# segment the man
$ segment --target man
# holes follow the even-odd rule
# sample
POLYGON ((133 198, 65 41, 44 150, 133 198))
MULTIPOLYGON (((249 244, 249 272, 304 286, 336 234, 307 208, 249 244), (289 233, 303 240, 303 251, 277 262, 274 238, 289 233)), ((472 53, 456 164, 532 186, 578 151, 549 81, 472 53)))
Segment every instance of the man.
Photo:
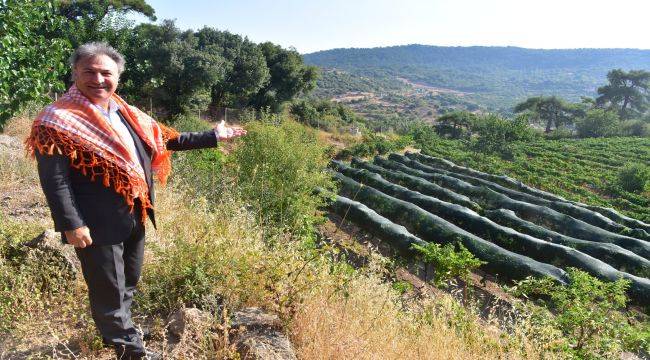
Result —
POLYGON ((125 62, 121 54, 105 43, 88 43, 77 48, 70 59, 74 84, 65 95, 42 111, 34 122, 27 146, 37 159, 40 181, 49 206, 56 230, 62 232, 64 241, 74 246, 88 287, 92 317, 106 344, 114 346, 119 359, 138 359, 147 357, 143 342, 132 322, 130 308, 143 261, 145 222, 148 216, 155 228, 153 173, 164 183, 171 169, 170 150, 183 150, 216 147, 217 141, 243 136, 247 132, 241 128, 225 126, 223 121, 214 130, 192 133, 179 133, 158 123, 136 108, 128 105, 115 93, 125 62))

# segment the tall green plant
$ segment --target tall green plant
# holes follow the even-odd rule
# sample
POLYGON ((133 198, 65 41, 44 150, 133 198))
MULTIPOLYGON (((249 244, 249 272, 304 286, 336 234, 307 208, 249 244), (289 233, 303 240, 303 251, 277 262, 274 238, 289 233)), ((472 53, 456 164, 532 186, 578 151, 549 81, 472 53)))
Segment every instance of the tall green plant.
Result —
POLYGON ((550 279, 529 279, 522 281, 513 289, 514 294, 541 297, 549 310, 553 311, 554 316, 546 310, 539 308, 533 308, 532 319, 537 326, 553 327, 561 332, 563 339, 552 345, 555 350, 565 353, 567 358, 576 359, 592 359, 613 358, 624 349, 633 350, 643 347, 647 352, 650 339, 647 328, 630 325, 636 322, 633 318, 624 312, 627 301, 626 292, 630 282, 623 279, 613 282, 603 282, 580 270, 568 268, 570 282, 569 286, 556 283, 550 279))
POLYGON ((316 220, 317 208, 323 204, 323 198, 313 193, 316 187, 333 188, 333 183, 325 170, 329 160, 326 154, 326 148, 318 142, 314 131, 293 121, 273 115, 267 115, 264 121, 251 123, 246 126, 248 133, 241 141, 237 149, 232 155, 230 164, 234 169, 239 188, 243 197, 258 213, 263 223, 299 232, 309 230, 316 220))

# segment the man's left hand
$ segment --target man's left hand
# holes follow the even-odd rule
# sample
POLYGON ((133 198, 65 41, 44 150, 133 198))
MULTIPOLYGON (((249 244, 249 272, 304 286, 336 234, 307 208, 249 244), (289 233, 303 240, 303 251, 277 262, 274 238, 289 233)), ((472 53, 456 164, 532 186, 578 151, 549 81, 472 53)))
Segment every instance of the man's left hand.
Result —
POLYGON ((214 129, 217 136, 218 140, 227 140, 246 135, 247 131, 241 127, 233 126, 227 126, 223 119, 214 129))

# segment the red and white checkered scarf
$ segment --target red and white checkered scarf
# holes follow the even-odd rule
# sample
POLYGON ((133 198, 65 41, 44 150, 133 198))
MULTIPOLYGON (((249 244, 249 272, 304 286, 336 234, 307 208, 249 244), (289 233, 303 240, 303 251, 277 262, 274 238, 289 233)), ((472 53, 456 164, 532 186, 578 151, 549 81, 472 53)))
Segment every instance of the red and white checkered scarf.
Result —
MULTIPOLYGON (((132 211, 137 198, 145 210, 153 207, 149 200, 148 191, 145 175, 136 154, 130 152, 100 110, 94 105, 74 85, 59 100, 48 106, 38 115, 33 124, 30 136, 25 142, 28 151, 33 158, 35 150, 43 154, 61 154, 71 159, 71 166, 90 177, 92 181, 101 180, 106 187, 110 187, 123 196, 132 211)), ((117 95, 113 94, 111 99, 117 103, 123 116, 140 138, 152 151, 152 170, 164 185, 171 170, 171 152, 166 149, 166 141, 179 136, 176 131, 158 123, 140 110, 129 105, 117 95)), ((142 211, 142 222, 146 217, 146 211, 142 211)))

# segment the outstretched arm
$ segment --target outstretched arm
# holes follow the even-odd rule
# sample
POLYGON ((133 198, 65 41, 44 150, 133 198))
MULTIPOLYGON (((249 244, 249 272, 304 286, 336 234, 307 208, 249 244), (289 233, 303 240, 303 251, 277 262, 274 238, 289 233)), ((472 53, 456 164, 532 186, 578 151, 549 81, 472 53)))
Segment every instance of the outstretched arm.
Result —
POLYGON ((214 130, 209 130, 202 132, 182 132, 177 138, 171 139, 167 142, 166 148, 169 150, 178 151, 187 150, 216 147, 218 140, 214 130))
POLYGON ((166 147, 169 150, 177 151, 182 150, 187 150, 216 147, 218 142, 219 141, 228 140, 245 135, 247 131, 240 127, 228 126, 222 120, 214 129, 202 132, 185 132, 180 134, 177 138, 169 140, 166 147))

